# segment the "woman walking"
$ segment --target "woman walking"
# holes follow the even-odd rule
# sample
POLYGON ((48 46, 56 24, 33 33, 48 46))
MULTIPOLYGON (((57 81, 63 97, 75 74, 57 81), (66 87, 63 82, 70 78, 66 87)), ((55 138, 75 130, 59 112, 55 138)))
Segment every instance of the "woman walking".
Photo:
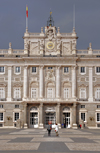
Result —
POLYGON ((59 136, 58 131, 58 124, 56 122, 55 128, 56 136, 59 136))

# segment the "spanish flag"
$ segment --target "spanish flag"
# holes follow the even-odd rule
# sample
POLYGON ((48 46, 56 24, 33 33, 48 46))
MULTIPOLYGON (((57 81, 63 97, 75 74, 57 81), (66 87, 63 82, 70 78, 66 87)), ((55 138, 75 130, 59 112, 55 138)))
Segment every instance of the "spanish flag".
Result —
POLYGON ((26 6, 26 16, 28 19, 28 6, 26 6))

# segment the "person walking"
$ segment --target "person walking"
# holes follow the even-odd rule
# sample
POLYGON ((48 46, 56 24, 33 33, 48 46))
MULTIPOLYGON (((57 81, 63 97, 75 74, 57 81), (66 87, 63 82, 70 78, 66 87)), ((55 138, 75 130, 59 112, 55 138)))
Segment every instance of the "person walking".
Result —
POLYGON ((59 136, 58 131, 58 124, 56 122, 55 128, 56 136, 59 136))
POLYGON ((49 122, 47 130, 48 130, 48 136, 52 135, 51 134, 52 127, 50 123, 51 122, 49 122))

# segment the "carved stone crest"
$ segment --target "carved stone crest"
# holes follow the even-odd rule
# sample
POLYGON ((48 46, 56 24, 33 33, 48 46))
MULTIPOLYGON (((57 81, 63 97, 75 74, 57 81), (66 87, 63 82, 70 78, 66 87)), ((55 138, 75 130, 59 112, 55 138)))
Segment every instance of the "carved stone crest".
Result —
POLYGON ((49 80, 55 80, 54 71, 52 70, 50 71, 48 71, 47 74, 46 79, 49 80))

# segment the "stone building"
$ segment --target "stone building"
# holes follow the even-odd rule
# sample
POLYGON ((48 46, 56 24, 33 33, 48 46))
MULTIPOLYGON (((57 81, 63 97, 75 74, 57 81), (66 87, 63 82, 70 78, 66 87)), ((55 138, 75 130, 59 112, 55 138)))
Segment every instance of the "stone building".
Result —
POLYGON ((59 28, 55 28, 53 20, 50 14, 50 16, 44 30, 42 27, 41 29, 41 33, 29 33, 27 27, 23 37, 24 41, 24 50, 12 49, 11 43, 9 43, 9 49, 0 49, 0 127, 4 128, 11 127, 16 127, 16 123, 19 118, 21 122, 21 126, 23 126, 26 128, 46 128, 48 121, 52 121, 53 128, 56 122, 59 124, 59 127, 72 128, 76 128, 82 122, 85 124, 83 125, 90 128, 93 127, 100 127, 100 50, 93 50, 90 42, 88 50, 77 50, 76 45, 78 37, 77 36, 74 27, 72 33, 61 33, 59 28))

